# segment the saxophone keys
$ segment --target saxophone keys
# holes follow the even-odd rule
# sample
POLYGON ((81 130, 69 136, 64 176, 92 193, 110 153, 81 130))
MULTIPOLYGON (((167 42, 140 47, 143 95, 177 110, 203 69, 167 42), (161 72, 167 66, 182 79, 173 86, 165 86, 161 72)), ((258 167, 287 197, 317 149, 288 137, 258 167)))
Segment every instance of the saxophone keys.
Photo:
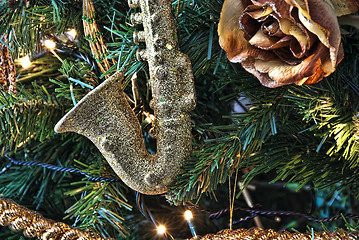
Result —
POLYGON ((137 49, 136 52, 136 57, 138 61, 147 61, 147 51, 144 49, 137 49))
POLYGON ((128 0, 128 4, 131 9, 137 8, 140 7, 139 2, 139 0, 128 0))
POLYGON ((133 36, 133 41, 137 44, 139 44, 141 42, 145 42, 145 35, 144 31, 134 31, 133 36))
POLYGON ((130 19, 132 24, 135 25, 142 24, 143 22, 143 15, 140 11, 139 13, 135 13, 131 14, 131 18, 130 19))

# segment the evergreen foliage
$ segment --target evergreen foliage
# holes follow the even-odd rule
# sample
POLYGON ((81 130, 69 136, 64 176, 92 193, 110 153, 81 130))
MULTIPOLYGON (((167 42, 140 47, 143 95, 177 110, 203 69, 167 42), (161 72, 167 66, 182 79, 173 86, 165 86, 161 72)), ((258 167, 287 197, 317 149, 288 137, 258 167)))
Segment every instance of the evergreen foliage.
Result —
POLYGON ((52 98, 46 89, 35 82, 33 82, 33 95, 24 89, 20 90, 19 94, 15 95, 11 93, 1 92, 0 100, 1 110, 0 122, 2 130, 0 134, 0 142, 6 146, 17 147, 30 139, 34 139, 42 141, 52 136, 54 132, 52 128, 53 124, 58 120, 62 113, 57 103, 56 99, 52 98))
MULTIPOLYGON (((179 48, 191 58, 196 86, 197 106, 192 115, 194 152, 183 168, 183 172, 166 196, 171 204, 178 205, 193 201, 199 204, 213 207, 208 199, 222 197, 228 199, 228 190, 225 182, 239 172, 240 181, 247 185, 266 174, 265 181, 284 183, 287 188, 294 185, 297 191, 304 191, 312 182, 320 195, 343 194, 341 206, 322 206, 333 215, 328 209, 342 210, 356 204, 359 197, 359 152, 359 86, 358 71, 359 33, 348 27, 350 34, 343 36, 345 58, 335 73, 315 85, 303 86, 287 86, 274 89, 267 89, 237 64, 230 63, 218 44, 217 27, 223 0, 175 0, 172 4, 177 23, 179 48), (233 104, 240 104, 245 110, 240 113, 233 111, 233 104), (239 98, 250 98, 250 105, 243 105, 239 98)), ((86 138, 73 134, 55 134, 53 128, 57 121, 86 94, 104 80, 106 75, 119 71, 125 71, 124 90, 142 126, 146 142, 153 142, 148 135, 146 114, 153 113, 149 105, 151 94, 148 85, 149 76, 147 64, 136 59, 136 50, 145 46, 132 43, 133 32, 141 27, 133 27, 130 22, 130 13, 138 11, 129 9, 126 1, 114 1, 94 0, 96 22, 107 46, 108 57, 115 62, 108 71, 98 74, 98 70, 82 28, 82 2, 65 0, 37 0, 33 1, 7 1, 0 3, 0 41, 9 46, 14 60, 30 53, 34 65, 25 71, 18 64, 18 92, 14 94, 0 90, 0 146, 8 154, 24 161, 36 161, 80 169, 92 176, 103 176, 116 177, 97 149, 86 138), (58 58, 53 57, 50 52, 43 53, 42 41, 47 38, 55 39, 58 43, 58 58), (71 42, 63 35, 69 28, 75 28, 78 34, 77 39, 71 42), (134 106, 132 88, 137 88, 141 102, 134 106), (132 86, 131 79, 135 73, 137 77, 136 86, 132 86)), ((122 183, 92 182, 73 174, 52 171, 33 166, 12 166, 0 176, 0 195, 16 200, 30 208, 39 210, 47 217, 67 221, 82 229, 91 228, 106 237, 135 239, 148 229, 137 211, 133 210, 136 203, 130 190, 122 183)), ((0 229, 0 238, 19 239, 19 235, 0 229)), ((0 170, 9 163, 5 157, 1 157, 0 170)), ((227 202, 219 200, 215 205, 228 206, 227 202)), ((355 223, 348 223, 348 228, 359 229, 355 223)), ((148 144, 149 151, 155 152, 155 147, 148 144)), ((316 226, 316 230, 321 231, 321 226, 316 226)), ((320 216, 328 217, 320 213, 315 213, 320 216)))

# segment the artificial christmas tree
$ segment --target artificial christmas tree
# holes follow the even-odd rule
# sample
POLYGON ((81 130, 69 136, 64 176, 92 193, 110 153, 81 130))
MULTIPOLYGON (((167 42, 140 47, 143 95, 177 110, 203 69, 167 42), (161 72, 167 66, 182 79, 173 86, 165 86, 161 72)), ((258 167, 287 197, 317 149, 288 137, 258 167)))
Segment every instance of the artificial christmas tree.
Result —
MULTIPOLYGON (((221 47, 217 31, 223 0, 198 0, 158 1, 95 1, 8 1, 1 3, 1 41, 12 57, 2 63, 3 69, 10 69, 12 58, 16 65, 16 86, 9 73, 1 78, 0 112, 0 142, 2 150, 0 178, 0 194, 42 214, 46 217, 72 225, 81 230, 98 232, 102 238, 129 239, 173 238, 177 239, 190 238, 193 234, 204 235, 228 228, 247 228, 262 226, 269 233, 281 230, 306 232, 299 236, 306 236, 328 230, 355 236, 357 230, 358 178, 358 80, 358 31, 346 25, 341 29, 344 58, 331 74, 320 74, 324 79, 313 85, 288 85, 272 89, 264 87, 238 64, 230 63, 221 47), (136 189, 164 195, 146 196, 134 192, 120 180, 122 173, 115 169, 129 167, 133 163, 111 162, 114 172, 95 145, 86 138, 74 133, 54 133, 54 126, 72 107, 79 108, 82 104, 81 99, 98 87, 104 86, 114 73, 121 82, 111 91, 121 93, 136 124, 136 137, 126 131, 122 140, 129 150, 114 159, 120 159, 125 155, 133 157, 140 154, 129 139, 143 140, 149 158, 135 163, 134 169, 145 168, 137 174, 134 170, 126 179, 140 179, 155 188, 169 178, 164 187, 154 191, 141 187, 136 189), (152 168, 165 148, 166 155, 161 161, 161 171, 152 168), (186 222, 182 215, 188 207, 193 211, 193 219, 186 222), (161 224, 165 224, 168 232, 158 236, 154 227, 164 230, 161 224), (173 135, 165 141, 162 135, 168 128, 173 135), (142 176, 152 171, 155 179, 142 176), (177 123, 168 126, 168 116, 177 123), (196 109, 194 103, 193 83, 196 91, 196 109), (164 34, 163 41, 155 41, 164 34), (16 92, 5 87, 11 85, 16 92)), ((107 124, 121 124, 113 130, 107 125, 112 134, 124 125, 106 112, 96 112, 96 107, 107 100, 95 96, 94 112, 87 112, 94 120, 106 118, 106 124, 101 128, 90 126, 101 141, 107 124)), ((0 227, 0 237, 4 239, 22 239, 22 233, 15 233, 0 227)), ((337 2, 317 0, 322 4, 333 4, 337 2)), ((308 21, 316 21, 311 14, 308 21)))

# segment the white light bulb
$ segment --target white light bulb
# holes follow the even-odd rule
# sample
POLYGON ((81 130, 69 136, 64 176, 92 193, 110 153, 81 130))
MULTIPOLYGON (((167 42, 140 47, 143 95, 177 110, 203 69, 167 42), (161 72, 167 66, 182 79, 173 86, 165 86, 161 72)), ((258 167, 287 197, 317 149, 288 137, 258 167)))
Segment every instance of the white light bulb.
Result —
POLYGON ((74 29, 70 29, 72 30, 67 31, 67 33, 72 39, 76 39, 75 38, 77 34, 76 30, 74 29))
POLYGON ((192 212, 190 210, 186 210, 184 214, 186 220, 191 220, 193 217, 192 212))
POLYGON ((24 57, 19 59, 21 66, 25 69, 31 66, 31 64, 32 64, 30 59, 28 55, 27 55, 24 57))
POLYGON ((157 230, 158 234, 159 234, 163 235, 166 231, 166 227, 163 225, 159 225, 157 228, 157 230))
POLYGON ((54 50, 56 46, 56 43, 54 41, 50 40, 45 40, 44 43, 45 47, 46 47, 51 50, 54 50))

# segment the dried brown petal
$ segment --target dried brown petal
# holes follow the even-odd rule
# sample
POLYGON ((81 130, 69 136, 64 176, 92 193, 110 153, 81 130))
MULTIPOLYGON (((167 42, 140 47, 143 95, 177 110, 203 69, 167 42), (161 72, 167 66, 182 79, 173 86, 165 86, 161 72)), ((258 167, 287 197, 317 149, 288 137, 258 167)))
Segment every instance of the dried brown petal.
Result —
POLYGON ((303 24, 308 30, 316 35, 319 39, 330 51, 330 58, 332 65, 330 72, 334 71, 336 66, 343 56, 338 56, 338 51, 341 46, 340 44, 341 38, 339 26, 333 5, 322 0, 291 0, 295 3, 299 10, 299 18, 303 24))
POLYGON ((273 11, 272 7, 268 6, 264 6, 252 5, 246 8, 245 12, 253 18, 256 19, 260 19, 267 16, 273 12, 273 11))
MULTIPOLYGON (((309 44, 308 39, 306 34, 299 26, 288 19, 278 19, 279 21, 280 27, 282 31, 286 34, 295 38, 300 46, 301 50, 300 52, 305 52, 306 49, 309 44)), ((293 52, 299 52, 293 50, 293 52)), ((301 54, 296 54, 299 55, 301 54)))
POLYGON ((271 19, 265 19, 267 20, 263 22, 261 26, 262 33, 268 36, 275 37, 284 37, 285 35, 280 28, 280 26, 277 20, 273 18, 269 18, 271 19))
POLYGON ((286 4, 287 3, 283 0, 252 0, 252 1, 255 5, 266 6, 270 6, 280 18, 289 18, 290 9, 290 5, 286 4))
POLYGON ((359 16, 357 15, 344 15, 346 16, 342 16, 338 18, 338 21, 340 25, 347 25, 352 26, 359 30, 359 16))
POLYGON ((262 29, 259 29, 257 32, 249 41, 250 44, 256 47, 266 49, 272 48, 274 47, 271 47, 275 45, 277 41, 276 41, 277 39, 273 37, 267 36, 263 33, 262 29))
POLYGON ((241 60, 235 60, 242 51, 250 48, 254 49, 249 44, 244 37, 244 33, 239 27, 239 19, 243 12, 246 5, 243 4, 242 1, 236 0, 226 0, 223 5, 219 24, 218 26, 219 42, 222 48, 227 52, 227 56, 229 60, 234 62, 238 62, 241 60))
POLYGON ((325 72, 321 69, 322 63, 321 55, 327 50, 324 45, 320 45, 318 52, 303 60, 300 64, 296 65, 290 65, 281 61, 277 59, 271 60, 262 60, 260 59, 252 61, 250 60, 241 64, 245 69, 255 75, 260 81, 263 85, 272 88, 277 87, 291 83, 295 83, 299 85, 306 83, 313 83, 325 76, 325 72))
POLYGON ((353 13, 355 13, 359 11, 359 1, 357 0, 330 0, 335 10, 335 12, 338 17, 340 16, 347 15, 353 13))

